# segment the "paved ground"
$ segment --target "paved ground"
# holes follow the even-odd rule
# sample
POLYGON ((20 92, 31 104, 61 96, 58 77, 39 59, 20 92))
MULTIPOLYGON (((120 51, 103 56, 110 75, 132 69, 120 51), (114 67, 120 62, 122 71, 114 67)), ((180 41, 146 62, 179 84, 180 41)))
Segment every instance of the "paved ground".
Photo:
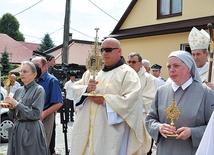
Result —
MULTIPOLYGON (((56 118, 56 134, 57 132, 56 137, 56 153, 61 155, 65 155, 66 154, 65 149, 64 132, 63 134, 62 124, 60 122, 60 115, 61 114, 57 113, 56 118)), ((69 150, 71 145, 70 141, 71 137, 71 132, 73 123, 71 122, 69 122, 68 125, 67 139, 68 141, 68 148, 69 150)), ((1 143, 0 146, 0 155, 6 155, 7 153, 7 143, 1 143)), ((156 148, 154 145, 153 149, 154 149, 153 153, 154 151, 153 155, 155 155, 155 152, 156 148)))

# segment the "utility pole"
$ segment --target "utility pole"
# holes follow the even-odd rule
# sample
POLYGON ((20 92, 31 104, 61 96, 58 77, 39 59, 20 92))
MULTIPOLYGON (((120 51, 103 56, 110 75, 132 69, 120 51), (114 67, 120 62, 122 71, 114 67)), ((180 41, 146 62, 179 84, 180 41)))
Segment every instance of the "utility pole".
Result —
POLYGON ((70 1, 72 0, 66 0, 65 14, 64 25, 64 33, 63 40, 62 55, 62 63, 68 64, 66 63, 68 63, 68 48, 69 36, 70 20, 70 1))
MULTIPOLYGON (((70 1, 72 0, 66 0, 65 14, 64 25, 64 34, 63 39, 62 56, 62 63, 63 63, 68 64, 68 50, 69 34, 70 17, 70 1)), ((67 134, 67 127, 68 129, 67 125, 68 121, 67 107, 66 104, 68 103, 65 103, 62 108, 61 112, 60 113, 61 121, 64 135, 65 145, 65 155, 69 155, 70 150, 68 149, 67 134)), ((62 64, 62 68, 63 68, 63 64, 62 64)))

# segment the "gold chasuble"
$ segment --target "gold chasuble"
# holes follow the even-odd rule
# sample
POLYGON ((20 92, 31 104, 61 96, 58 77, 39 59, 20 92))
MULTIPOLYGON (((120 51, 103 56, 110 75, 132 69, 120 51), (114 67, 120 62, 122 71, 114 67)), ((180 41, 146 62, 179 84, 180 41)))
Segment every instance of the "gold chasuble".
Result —
POLYGON ((86 96, 81 105, 77 105, 80 99, 85 92, 88 82, 92 78, 89 71, 85 72, 81 80, 77 81, 73 86, 74 98, 76 105, 75 112, 76 110, 76 117, 73 125, 72 134, 71 155, 119 155, 121 150, 125 151, 127 155, 141 155, 145 154, 149 151, 151 143, 150 142, 150 138, 145 128, 144 124, 145 116, 142 112, 142 101, 140 91, 141 85, 138 76, 135 71, 125 64, 124 64, 108 72, 100 71, 96 77, 96 79, 98 82, 96 90, 98 94, 102 94, 105 100, 106 105, 99 105, 90 101, 86 96), (113 110, 122 121, 118 123, 112 124, 109 123, 108 111, 107 110, 107 104, 113 110), (125 141, 126 142, 125 147, 121 144, 124 142, 124 136, 128 136, 125 141))

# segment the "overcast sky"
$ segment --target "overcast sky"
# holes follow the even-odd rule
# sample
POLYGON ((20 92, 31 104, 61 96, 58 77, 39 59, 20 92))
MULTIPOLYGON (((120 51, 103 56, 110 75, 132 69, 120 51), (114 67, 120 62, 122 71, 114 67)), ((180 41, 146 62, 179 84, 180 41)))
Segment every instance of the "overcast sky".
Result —
MULTIPOLYGON (((1 0, 0 9, 0 19, 4 13, 10 13, 16 17, 19 22, 20 26, 19 31, 24 34, 25 40, 26 42, 41 43, 41 38, 44 38, 45 33, 49 33, 56 46, 57 45, 62 44, 63 36, 63 30, 65 11, 65 6, 66 0, 1 0), (31 6, 31 8, 25 11, 23 11, 31 6), (39 3, 37 5, 33 6, 35 3, 39 3)), ((113 30, 127 8, 131 1, 132 0, 70 0, 71 2, 70 27, 70 31, 73 35, 73 39, 76 39, 93 41, 96 34, 95 28, 97 27, 100 29, 98 33, 100 40, 104 37, 108 35, 113 30), (99 10, 96 6, 100 7, 104 11, 110 15, 108 15, 99 10)))

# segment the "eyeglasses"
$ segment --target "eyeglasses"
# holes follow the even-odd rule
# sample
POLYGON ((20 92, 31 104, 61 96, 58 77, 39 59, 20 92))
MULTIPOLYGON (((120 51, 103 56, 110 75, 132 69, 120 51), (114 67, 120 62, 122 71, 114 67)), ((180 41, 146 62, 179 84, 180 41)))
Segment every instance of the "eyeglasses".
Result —
POLYGON ((108 53, 111 52, 116 49, 120 49, 118 48, 101 48, 101 53, 105 52, 104 51, 108 53))
POLYGON ((127 61, 128 64, 133 63, 131 64, 135 64, 140 61, 134 61, 136 60, 132 61, 127 61))
POLYGON ((30 73, 30 71, 22 70, 18 72, 21 74, 22 73, 27 74, 25 73, 30 73))

